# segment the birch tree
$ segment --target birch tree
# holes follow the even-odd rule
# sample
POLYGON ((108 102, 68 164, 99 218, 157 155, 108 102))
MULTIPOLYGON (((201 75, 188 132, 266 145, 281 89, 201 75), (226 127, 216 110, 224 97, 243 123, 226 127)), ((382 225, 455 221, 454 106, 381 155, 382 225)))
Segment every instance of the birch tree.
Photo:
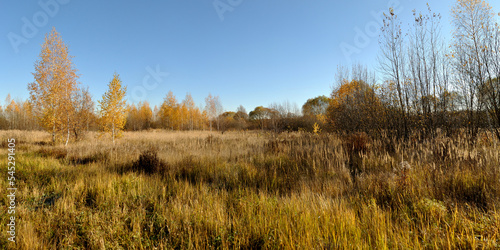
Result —
POLYGON ((30 103, 33 108, 34 115, 37 117, 40 124, 44 129, 52 134, 52 141, 55 142, 57 137, 66 134, 66 144, 68 143, 70 136, 72 121, 74 117, 74 107, 72 98, 78 90, 78 80, 77 70, 72 62, 68 48, 64 43, 58 32, 53 28, 50 34, 46 35, 39 58, 35 63, 34 82, 28 84, 28 89, 30 93, 30 103))
POLYGON ((91 125, 95 124, 95 115, 94 110, 95 104, 89 91, 88 86, 87 88, 83 88, 77 91, 73 99, 73 103, 75 112, 74 113, 74 117, 72 127, 73 133, 76 140, 80 139, 82 135, 86 132, 90 130, 91 125))
POLYGON ((187 93, 182 103, 187 110, 187 118, 186 116, 187 123, 187 127, 189 130, 193 130, 194 128, 194 122, 196 114, 196 110, 195 112, 196 107, 195 103, 190 93, 187 93))
POLYGON ((101 130, 106 133, 111 133, 112 139, 114 144, 116 138, 120 137, 126 121, 127 111, 126 103, 126 99, 124 99, 126 92, 126 87, 122 86, 122 82, 118 74, 115 73, 113 79, 108 85, 108 89, 102 97, 102 100, 98 101, 100 109, 100 122, 101 130))
POLYGON ((217 108, 218 97, 215 97, 213 96, 209 93, 205 100, 205 110, 209 120, 209 123, 210 131, 212 131, 212 124, 213 120, 217 118, 218 114, 217 116, 218 106, 217 108))
POLYGON ((175 96, 172 91, 169 91, 169 92, 165 98, 159 110, 161 123, 164 128, 168 128, 173 130, 177 128, 179 119, 179 105, 177 100, 175 96))

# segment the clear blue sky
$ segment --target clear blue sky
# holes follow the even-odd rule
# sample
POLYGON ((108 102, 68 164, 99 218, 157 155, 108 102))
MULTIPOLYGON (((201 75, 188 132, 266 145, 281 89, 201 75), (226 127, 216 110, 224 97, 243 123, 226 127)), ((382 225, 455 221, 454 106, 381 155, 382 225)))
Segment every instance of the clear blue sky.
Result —
MULTIPOLYGON (((81 75, 80 82, 88 86, 95 100, 100 99, 115 71, 119 73, 128 90, 128 99, 133 102, 148 100, 153 105, 160 104, 168 91, 172 90, 180 102, 189 91, 198 105, 202 105, 209 92, 220 97, 225 110, 235 110, 240 103, 249 111, 257 106, 286 101, 295 102, 300 107, 307 99, 320 95, 329 95, 333 84, 337 65, 349 65, 353 62, 359 62, 374 70, 377 66, 378 34, 369 34, 356 44, 357 30, 369 30, 377 19, 373 14, 388 10, 388 6, 393 5, 400 14, 410 18, 412 9, 425 11, 425 2, 406 0, 395 1, 381 0, 370 1, 296 0, 209 0, 147 1, 109 0, 104 1, 50 0, 41 0, 40 3, 49 3, 48 9, 34 1, 0 1, 0 104, 8 93, 23 100, 28 98, 27 84, 33 80, 34 63, 38 58, 45 34, 55 27, 69 47, 73 60, 81 75), (168 72, 168 76, 160 75, 161 82, 156 83, 154 77, 148 77, 145 86, 142 80, 159 67, 160 72, 168 72), (348 44, 358 50, 347 58, 342 50, 348 44), (229 10, 216 9, 214 3, 229 10), (30 24, 35 28, 35 32, 29 29, 30 24), (14 36, 18 44, 11 42, 14 36)), ((432 10, 443 15, 443 34, 450 37, 450 8, 455 1, 448 0, 431 3, 432 10)), ((500 11, 497 3, 490 2, 496 12, 500 11)))

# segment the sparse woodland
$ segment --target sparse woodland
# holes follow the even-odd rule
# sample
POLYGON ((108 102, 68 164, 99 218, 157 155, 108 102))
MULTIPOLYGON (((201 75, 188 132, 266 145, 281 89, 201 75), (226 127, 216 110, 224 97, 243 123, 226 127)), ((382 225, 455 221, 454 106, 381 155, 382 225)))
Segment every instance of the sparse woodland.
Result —
MULTIPOLYGON (((208 249, 477 249, 500 249, 500 27, 495 13, 485 0, 457 0, 451 11, 454 29, 451 44, 445 42, 441 33, 441 16, 429 8, 423 12, 413 11, 414 22, 406 26, 391 8, 385 15, 380 37, 380 67, 377 73, 361 65, 339 66, 331 94, 311 98, 299 108, 288 102, 259 106, 249 112, 241 105, 236 111, 225 111, 220 97, 209 94, 200 106, 188 92, 181 101, 172 92, 166 93, 162 103, 154 105, 147 102, 127 103, 125 84, 115 72, 105 94, 95 102, 87 87, 78 82, 77 70, 59 33, 54 29, 47 35, 33 73, 34 82, 28 84, 29 100, 15 100, 9 94, 0 108, 0 148, 7 148, 6 138, 17 138, 19 241, 13 246, 4 237, 0 238, 0 249, 74 248, 85 249, 208 249)), ((0 212, 0 222, 5 225, 9 215, 0 212)), ((0 178, 0 186, 7 186, 7 180, 0 178)), ((2 170, 8 166, 5 161, 0 163, 2 170)), ((8 204, 3 194, 0 203, 8 204)))

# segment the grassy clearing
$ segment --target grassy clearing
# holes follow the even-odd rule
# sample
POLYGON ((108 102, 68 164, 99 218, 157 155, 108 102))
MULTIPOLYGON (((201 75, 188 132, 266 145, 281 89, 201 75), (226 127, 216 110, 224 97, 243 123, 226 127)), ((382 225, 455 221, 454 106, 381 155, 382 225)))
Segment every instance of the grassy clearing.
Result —
MULTIPOLYGON (((50 136, 42 132, 2 131, 0 137, 4 140, 9 137, 17 138, 17 197, 18 245, 9 244, 4 236, 0 238, 0 248, 36 249, 41 248, 130 248, 147 249, 152 247, 187 249, 221 248, 225 249, 292 248, 307 249, 330 248, 396 249, 447 248, 500 248, 500 216, 497 212, 500 194, 500 151, 498 142, 485 135, 473 143, 463 137, 450 138, 439 136, 432 140, 413 139, 403 143, 388 137, 373 140, 364 136, 339 137, 335 135, 315 135, 304 133, 287 133, 276 135, 259 132, 227 132, 222 135, 208 132, 129 132, 115 144, 91 134, 84 140, 65 147, 49 144, 50 136)), ((4 211, 0 215, 0 223, 6 226, 9 216, 4 211)), ((4 187, 1 192, 0 203, 5 207, 7 200, 4 187)), ((0 186, 7 187, 6 178, 0 178, 0 186)), ((7 168, 5 160, 0 163, 1 170, 7 168)))

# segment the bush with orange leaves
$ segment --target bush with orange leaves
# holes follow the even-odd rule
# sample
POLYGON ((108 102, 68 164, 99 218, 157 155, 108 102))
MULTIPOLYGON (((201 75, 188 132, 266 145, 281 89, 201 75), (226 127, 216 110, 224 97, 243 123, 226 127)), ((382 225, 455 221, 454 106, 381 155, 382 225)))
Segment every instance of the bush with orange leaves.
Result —
POLYGON ((365 132, 369 133, 373 131, 378 131, 383 128, 385 109, 382 103, 375 92, 375 86, 371 86, 363 81, 354 80, 350 81, 344 80, 338 88, 334 89, 331 95, 331 101, 327 111, 328 120, 333 129, 337 131, 352 132, 365 132))

